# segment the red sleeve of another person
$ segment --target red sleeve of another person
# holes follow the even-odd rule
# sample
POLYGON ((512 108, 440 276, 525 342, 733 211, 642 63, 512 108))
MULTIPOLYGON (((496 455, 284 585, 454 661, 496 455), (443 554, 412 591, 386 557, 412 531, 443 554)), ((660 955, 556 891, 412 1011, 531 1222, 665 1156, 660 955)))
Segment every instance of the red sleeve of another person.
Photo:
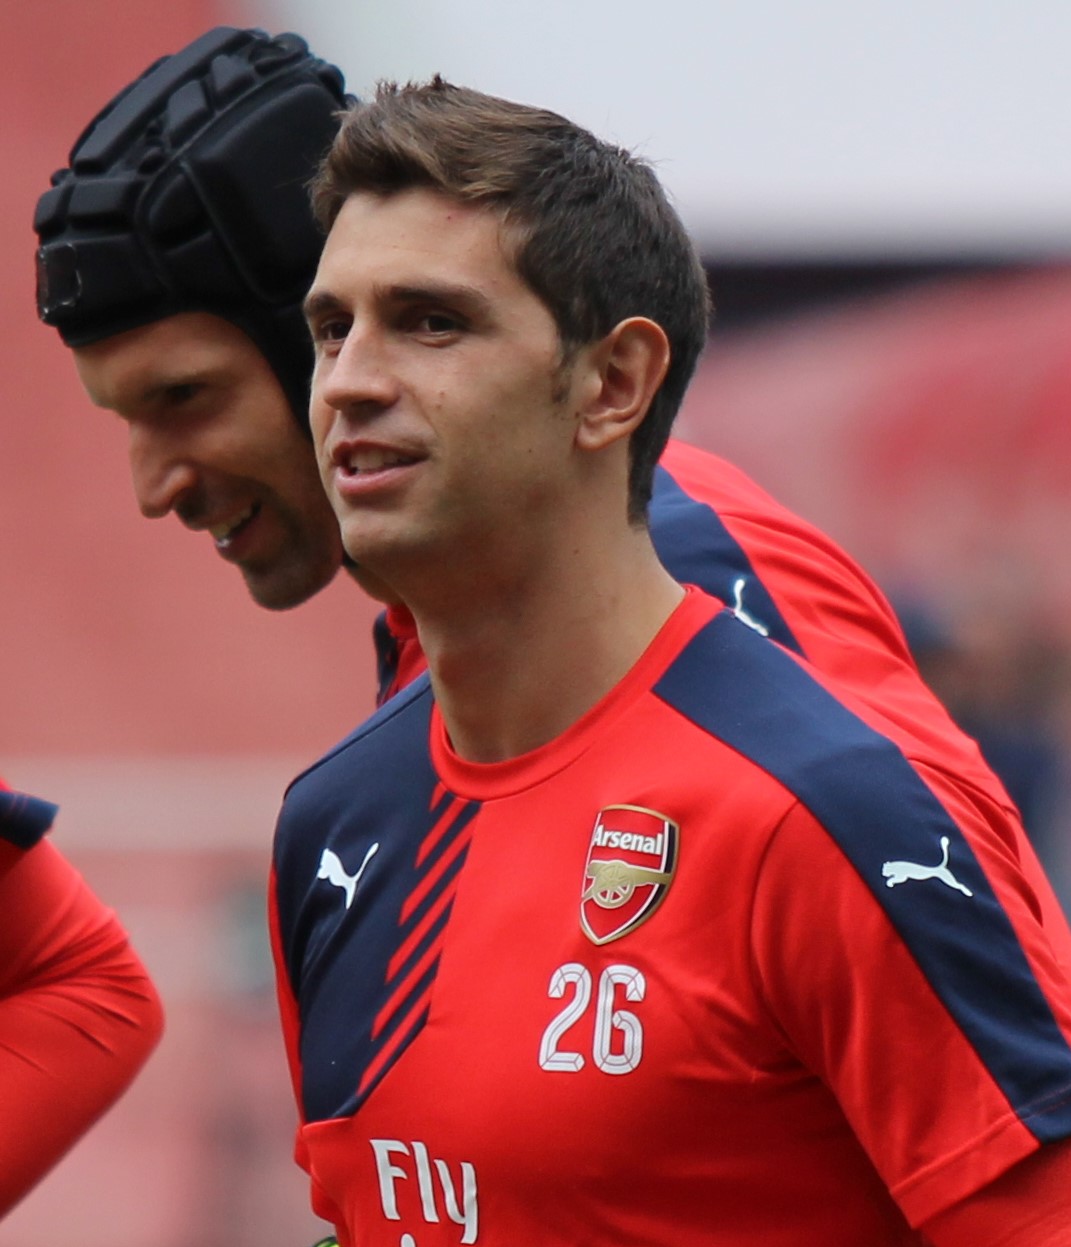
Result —
POLYGON ((0 1217, 22 1198, 121 1094, 154 1048, 162 1028, 162 1011, 155 989, 114 914, 99 902, 76 870, 44 839, 25 849, 0 837, 0 1217))
MULTIPOLYGON (((985 762, 976 743, 955 725, 948 712, 922 680, 891 605, 865 571, 825 534, 778 503, 734 465, 685 443, 671 440, 660 463, 689 498, 710 508, 746 559, 755 578, 769 596, 802 653, 821 675, 831 677, 884 717, 941 754, 950 769, 1006 811, 1015 810, 1003 786, 985 762)), ((732 597, 713 583, 700 585, 733 606, 732 597)), ((651 530, 657 541, 658 516, 653 514, 651 530)), ((682 579, 679 571, 668 561, 669 570, 682 579)))

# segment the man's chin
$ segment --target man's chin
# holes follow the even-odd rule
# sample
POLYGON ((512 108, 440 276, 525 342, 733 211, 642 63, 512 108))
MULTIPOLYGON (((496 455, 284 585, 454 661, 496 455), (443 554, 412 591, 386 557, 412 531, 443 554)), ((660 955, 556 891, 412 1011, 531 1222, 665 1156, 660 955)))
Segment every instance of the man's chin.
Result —
POLYGON ((252 569, 242 569, 244 579, 250 595, 256 604, 262 608, 273 611, 285 611, 301 605, 310 600, 333 580, 338 570, 338 565, 321 569, 314 574, 305 568, 259 572, 252 569))

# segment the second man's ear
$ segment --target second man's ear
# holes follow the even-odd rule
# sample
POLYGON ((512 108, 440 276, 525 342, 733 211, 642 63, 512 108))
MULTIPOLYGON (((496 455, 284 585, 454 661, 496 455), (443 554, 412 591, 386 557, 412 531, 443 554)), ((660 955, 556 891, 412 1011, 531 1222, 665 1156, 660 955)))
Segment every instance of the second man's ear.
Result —
POLYGON ((587 362, 592 374, 585 390, 581 408, 578 412, 577 444, 585 449, 597 449, 623 437, 627 438, 644 417, 656 392, 664 379, 670 360, 670 346, 664 330, 655 322, 643 317, 633 317, 622 321, 601 340, 587 348, 590 353, 587 362))

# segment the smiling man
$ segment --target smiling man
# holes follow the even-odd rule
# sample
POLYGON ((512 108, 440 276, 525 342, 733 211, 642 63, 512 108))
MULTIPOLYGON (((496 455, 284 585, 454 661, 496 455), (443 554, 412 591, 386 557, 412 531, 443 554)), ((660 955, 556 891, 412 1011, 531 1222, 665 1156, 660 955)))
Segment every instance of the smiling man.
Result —
POLYGON ((309 214, 305 183, 336 130, 336 114, 346 101, 340 71, 311 54, 300 37, 220 27, 152 66, 92 119, 37 207, 39 312, 72 349, 81 379, 92 401, 117 413, 128 424, 130 467, 139 507, 151 519, 173 514, 190 529, 208 532, 217 553, 239 569, 256 603, 275 610, 298 606, 330 582, 343 562, 336 524, 320 488, 304 422, 312 355, 300 310, 323 240, 309 214))
POLYGON ((316 1210, 335 1222, 342 1247, 481 1244, 853 1247, 1057 1247, 1071 1222, 1071 991, 1056 950, 1067 929, 1042 919, 1021 865, 1026 847, 1018 824, 949 775, 943 758, 717 600, 667 572, 646 523, 655 467, 706 334, 706 288, 695 252, 648 166, 557 116, 435 81, 381 92, 349 111, 315 186, 315 206, 329 233, 306 308, 316 352, 310 419, 321 473, 349 554, 391 586, 413 613, 430 672, 293 783, 280 816, 275 849, 273 927, 287 1044, 302 1114, 297 1154, 311 1175, 316 1210))
POLYGON ((335 577, 342 558, 337 524, 309 461, 308 445, 275 373, 250 337, 233 323, 203 311, 175 314, 74 349, 80 380, 94 403, 117 413, 127 425, 129 462, 135 494, 142 514, 153 519, 173 513, 191 530, 209 532, 219 555, 239 568, 256 603, 272 609, 289 608, 306 600, 335 577))

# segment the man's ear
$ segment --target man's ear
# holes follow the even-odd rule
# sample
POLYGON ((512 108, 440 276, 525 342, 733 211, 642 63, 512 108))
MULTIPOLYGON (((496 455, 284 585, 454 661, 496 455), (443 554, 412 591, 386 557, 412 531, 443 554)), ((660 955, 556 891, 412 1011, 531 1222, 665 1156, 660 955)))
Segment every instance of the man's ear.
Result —
POLYGON ((583 449, 595 450, 630 435, 646 414, 653 397, 665 376, 670 360, 670 346, 664 330, 656 323, 646 318, 634 317, 622 321, 601 340, 586 348, 589 375, 586 379, 581 407, 577 414, 577 445, 583 449))

